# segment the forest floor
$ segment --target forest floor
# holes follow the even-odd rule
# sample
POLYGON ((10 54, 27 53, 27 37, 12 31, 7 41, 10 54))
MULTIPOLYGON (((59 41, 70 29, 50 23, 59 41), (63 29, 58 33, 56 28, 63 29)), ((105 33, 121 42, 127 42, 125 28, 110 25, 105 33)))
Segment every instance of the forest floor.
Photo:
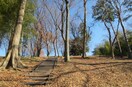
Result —
MULTIPOLYGON (((63 59, 59 58, 56 66, 53 71, 52 74, 54 77, 54 79, 52 79, 52 83, 47 85, 43 85, 35 86, 36 87, 132 87, 132 60, 126 59, 118 59, 114 60, 109 58, 101 57, 92 57, 85 59, 80 58, 75 57, 77 58, 72 58, 70 62, 66 63, 63 62, 63 59)), ((45 60, 42 58, 36 58, 32 59, 25 59, 22 61, 30 67, 26 69, 22 69, 22 71, 16 71, 12 70, 0 71, 0 87, 31 87, 24 84, 24 81, 27 77, 24 75, 29 72, 34 68, 32 67, 36 66, 40 61, 45 60)))

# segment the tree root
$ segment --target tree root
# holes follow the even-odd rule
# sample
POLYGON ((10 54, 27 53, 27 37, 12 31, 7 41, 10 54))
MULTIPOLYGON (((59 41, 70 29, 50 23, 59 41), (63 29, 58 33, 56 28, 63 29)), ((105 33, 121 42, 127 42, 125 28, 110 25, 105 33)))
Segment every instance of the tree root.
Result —
POLYGON ((27 66, 20 61, 19 60, 17 67, 20 68, 28 68, 28 66, 27 66))

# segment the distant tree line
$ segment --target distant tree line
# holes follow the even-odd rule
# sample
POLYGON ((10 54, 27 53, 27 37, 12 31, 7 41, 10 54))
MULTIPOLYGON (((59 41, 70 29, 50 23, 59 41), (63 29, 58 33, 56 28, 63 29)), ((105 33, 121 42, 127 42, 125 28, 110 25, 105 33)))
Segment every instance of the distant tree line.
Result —
MULTIPOLYGON (((128 56, 128 51, 127 46, 125 42, 124 37, 122 33, 119 33, 119 38, 121 45, 122 50, 122 54, 121 55, 120 51, 118 47, 118 43, 116 42, 115 41, 114 50, 115 56, 128 56)), ((101 44, 94 49, 93 53, 94 55, 98 55, 111 56, 110 48, 109 41, 103 41, 105 42, 101 44)), ((128 40, 131 48, 132 50, 132 31, 127 31, 128 40)))

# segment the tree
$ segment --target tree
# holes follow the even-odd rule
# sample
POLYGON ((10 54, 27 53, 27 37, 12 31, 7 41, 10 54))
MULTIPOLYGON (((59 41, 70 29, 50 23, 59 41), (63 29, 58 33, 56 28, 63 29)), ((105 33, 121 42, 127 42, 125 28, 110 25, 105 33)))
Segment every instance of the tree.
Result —
POLYGON ((12 28, 14 28, 17 17, 16 12, 17 12, 19 7, 20 1, 14 0, 1 0, 0 3, 0 29, 1 27, 0 32, 0 41, 2 45, 2 43, 4 38, 8 40, 9 40, 8 36, 9 38, 12 33, 14 29, 12 28))
POLYGON ((8 67, 16 68, 24 65, 22 63, 20 60, 20 57, 18 57, 18 50, 20 39, 22 28, 23 19, 24 17, 26 4, 27 0, 21 0, 20 9, 19 7, 18 17, 15 28, 14 29, 14 34, 11 35, 13 35, 11 39, 12 40, 10 44, 11 44, 10 48, 8 50, 8 55, 7 53, 6 58, 4 62, 2 63, 1 68, 3 69, 10 68, 8 67))
POLYGON ((122 51, 121 44, 119 38, 118 32, 119 26, 119 20, 117 26, 117 31, 115 31, 114 27, 111 21, 109 22, 110 24, 112 29, 115 36, 115 39, 114 39, 112 43, 113 46, 115 42, 115 40, 116 39, 118 47, 120 52, 120 56, 122 57, 122 51))
POLYGON ((108 32, 109 36, 109 42, 111 50, 111 55, 113 59, 115 59, 114 48, 112 42, 112 36, 110 30, 110 29, 107 25, 105 21, 104 20, 104 24, 108 32))
POLYGON ((43 40, 42 42, 43 37, 42 34, 43 30, 40 28, 42 28, 41 25, 42 27, 41 22, 39 19, 38 22, 35 26, 37 34, 36 37, 36 41, 35 46, 34 46, 36 50, 34 52, 34 56, 39 57, 42 49, 42 44, 43 40))
MULTIPOLYGON (((60 33, 61 33, 61 37, 63 41, 64 46, 63 44, 65 50, 65 42, 66 44, 65 40, 66 42, 65 38, 66 40, 65 35, 66 37, 64 29, 65 15, 65 9, 66 11, 65 6, 65 1, 63 0, 62 1, 58 0, 54 0, 55 3, 60 12, 61 22, 58 26, 58 24, 56 24, 58 29, 59 29, 60 33), (59 25, 60 25, 60 26, 59 27, 59 25)), ((65 51, 64 49, 63 55, 65 55, 65 51)), ((57 23, 56 21, 55 23, 57 23)))
MULTIPOLYGON (((126 43, 124 37, 123 33, 120 32, 119 35, 119 40, 121 41, 122 53, 123 56, 128 56, 129 51, 128 51, 126 43)), ((132 40, 132 31, 128 31, 127 29, 126 33, 128 37, 128 41, 130 45, 131 50, 132 48, 132 42, 131 44, 132 40)), ((120 55, 119 52, 119 50, 117 46, 117 41, 115 44, 115 53, 118 57, 120 55)))
MULTIPOLYGON (((123 32, 125 40, 127 46, 128 52, 128 58, 132 58, 132 51, 130 47, 126 33, 126 31, 125 27, 123 23, 123 18, 121 17, 122 9, 122 7, 121 9, 122 5, 119 0, 110 0, 112 1, 111 5, 113 6, 117 16, 121 25, 123 32)), ((127 3, 132 1, 128 0, 127 1, 127 3)), ((129 9, 129 8, 128 7, 128 9, 129 9)))
MULTIPOLYGON (((44 7, 44 9, 48 12, 46 13, 45 11, 45 14, 49 14, 46 16, 50 17, 46 19, 51 22, 48 22, 52 25, 53 25, 51 30, 49 31, 51 32, 54 34, 55 38, 53 39, 52 40, 53 45, 55 54, 56 57, 57 53, 59 57, 59 46, 58 48, 59 41, 57 40, 60 40, 59 34, 60 36, 59 31, 60 29, 61 35, 62 36, 61 27, 60 28, 61 22, 61 18, 60 14, 61 14, 58 10, 57 8, 59 8, 60 11, 59 5, 61 4, 61 1, 57 0, 53 0, 53 2, 52 3, 48 3, 48 1, 43 1, 44 7), (53 5, 54 8, 52 8, 53 5), (54 31, 55 33, 53 33, 54 31)), ((64 37, 62 37, 62 40, 64 41, 64 37)), ((62 1, 63 3, 65 2, 63 1, 62 1)))
POLYGON ((65 0, 66 6, 66 35, 65 48, 65 56, 64 61, 66 62, 70 61, 69 52, 69 13, 70 15, 69 10, 69 1, 67 0, 65 0))
POLYGON ((77 56, 77 55, 80 56, 83 54, 83 45, 82 41, 83 43, 82 38, 78 37, 76 38, 75 38, 72 40, 70 40, 70 55, 77 56))
POLYGON ((95 6, 93 6, 93 15, 96 20, 101 20, 104 24, 108 32, 109 36, 109 42, 111 49, 111 55, 113 59, 114 57, 114 48, 112 42, 112 38, 110 29, 107 24, 108 23, 111 21, 113 21, 114 15, 114 11, 110 9, 112 9, 112 5, 111 7, 109 0, 98 0, 95 6))
MULTIPOLYGON (((3 48, 3 45, 5 46, 6 50, 7 51, 10 47, 9 43, 11 43, 11 39, 10 39, 12 35, 14 32, 14 28, 16 23, 18 11, 20 6, 21 0, 1 0, 0 3, 0 17, 1 15, 0 22, 1 20, 0 27, 1 27, 0 32, 0 41, 3 48), (7 45, 4 44, 5 42, 7 45)), ((32 34, 30 33, 34 31, 33 30, 31 26, 32 23, 35 22, 35 16, 33 15, 34 13, 35 6, 34 4, 35 0, 28 0, 27 3, 25 13, 23 24, 23 26, 22 33, 19 47, 19 54, 21 57, 23 53, 21 53, 25 51, 23 51, 25 48, 26 40, 24 39, 30 38, 32 34)), ((24 52, 27 53, 29 52, 24 52)))
MULTIPOLYGON (((70 55, 78 55, 82 56, 83 52, 83 48, 84 44, 83 46, 84 31, 84 22, 80 23, 79 27, 78 25, 78 28, 76 24, 74 24, 73 20, 70 24, 71 24, 71 33, 73 37, 73 39, 70 39, 70 55)), ((91 35, 90 28, 88 32, 87 30, 88 30, 87 28, 85 33, 86 33, 85 39, 86 37, 86 42, 85 43, 86 47, 85 48, 87 53, 89 50, 89 49, 88 45, 87 45, 91 38, 90 35, 91 35)))
POLYGON ((83 52, 82 57, 85 58, 86 54, 86 28, 87 26, 86 23, 87 25, 86 21, 87 17, 86 19, 87 15, 86 16, 87 12, 86 6, 87 0, 83 0, 84 6, 84 26, 83 35, 84 33, 83 40, 83 52))
POLYGON ((34 45, 36 41, 36 38, 37 34, 36 36, 37 30, 36 32, 35 26, 33 26, 36 22, 37 24, 37 18, 34 14, 35 12, 36 6, 35 2, 36 4, 36 0, 28 0, 26 6, 25 13, 23 21, 23 27, 21 35, 20 43, 19 48, 21 51, 18 53, 22 55, 18 55, 20 56, 33 56, 33 51, 34 45))
MULTIPOLYGON (((104 43, 96 47, 93 52, 94 55, 101 55, 110 56, 111 55, 110 50, 110 46, 108 41, 105 41, 104 43)), ((121 41, 122 55, 123 56, 127 56, 128 54, 128 52, 127 45, 126 45, 123 33, 119 32, 119 40, 121 41)), ((132 49, 132 42, 131 44, 132 40, 132 31, 127 31, 127 34, 130 46, 132 49)), ((116 56, 120 56, 120 52, 118 47, 118 43, 116 41, 115 46, 115 51, 114 49, 115 53, 116 56)))
POLYGON ((125 11, 124 9, 125 14, 128 14, 125 16, 126 17, 122 19, 125 21, 129 20, 132 16, 132 8, 131 10, 132 6, 131 8, 132 1, 130 0, 124 0, 123 3, 124 8, 125 6, 125 11))
POLYGON ((105 41, 104 43, 96 47, 93 52, 94 55, 98 55, 111 56, 111 51, 109 50, 111 50, 110 46, 109 41, 105 41))

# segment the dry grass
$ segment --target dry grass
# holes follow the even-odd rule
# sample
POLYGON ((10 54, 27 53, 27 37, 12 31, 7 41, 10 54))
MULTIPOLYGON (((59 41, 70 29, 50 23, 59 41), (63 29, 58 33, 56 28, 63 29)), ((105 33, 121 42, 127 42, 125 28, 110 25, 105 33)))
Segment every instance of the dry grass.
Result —
MULTIPOLYGON (((132 87, 132 60, 115 60, 103 58, 95 57, 84 59, 78 57, 76 58, 72 58, 70 62, 66 63, 63 62, 62 58, 59 59, 57 65, 52 73, 55 78, 53 80, 51 84, 44 86, 45 85, 35 86, 38 87, 132 87)), ((27 77, 24 75, 30 72, 28 71, 31 71, 35 65, 39 64, 39 62, 43 59, 41 58, 36 58, 34 59, 29 59, 23 60, 24 62, 25 63, 30 66, 28 69, 24 69, 21 71, 17 71, 9 70, 0 72, 0 87, 31 87, 24 84, 24 81, 27 77)))

